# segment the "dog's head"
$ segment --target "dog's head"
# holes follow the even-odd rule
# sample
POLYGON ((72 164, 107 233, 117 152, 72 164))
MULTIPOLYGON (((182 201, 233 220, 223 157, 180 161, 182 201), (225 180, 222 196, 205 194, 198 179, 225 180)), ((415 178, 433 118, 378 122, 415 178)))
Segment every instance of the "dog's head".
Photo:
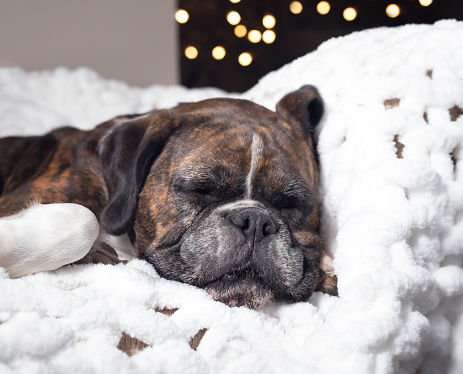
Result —
POLYGON ((277 105, 275 113, 249 101, 232 99, 213 99, 191 104, 184 104, 170 110, 155 111, 143 116, 118 119, 101 144, 100 157, 110 200, 101 215, 100 220, 106 232, 117 235, 130 231, 134 233, 135 246, 145 259, 152 264, 161 276, 205 288, 215 299, 233 305, 246 305, 252 308, 274 301, 306 301, 324 277, 320 267, 322 244, 318 233, 319 205, 317 199, 318 169, 312 136, 313 128, 324 114, 322 101, 315 87, 306 86, 285 96, 277 105))

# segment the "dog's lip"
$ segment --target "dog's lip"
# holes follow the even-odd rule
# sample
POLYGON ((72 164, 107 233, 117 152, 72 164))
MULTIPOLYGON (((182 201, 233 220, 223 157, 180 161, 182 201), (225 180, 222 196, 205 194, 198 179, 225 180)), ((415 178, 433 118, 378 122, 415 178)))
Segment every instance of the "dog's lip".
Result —
POLYGON ((222 283, 225 285, 231 285, 239 282, 245 280, 253 280, 257 281, 259 277, 257 271, 250 266, 244 266, 232 268, 211 280, 201 287, 206 288, 212 285, 222 283))
POLYGON ((258 275, 256 271, 251 267, 246 267, 242 268, 239 268, 233 269, 229 271, 219 278, 219 280, 221 280, 225 282, 231 282, 238 281, 242 279, 253 279, 258 277, 258 275))
POLYGON ((240 306, 245 306, 252 309, 256 309, 264 305, 275 301, 275 296, 273 292, 263 281, 255 270, 250 266, 245 268, 233 269, 223 275, 219 278, 207 284, 204 289, 213 296, 214 300, 227 304, 231 307, 240 306))

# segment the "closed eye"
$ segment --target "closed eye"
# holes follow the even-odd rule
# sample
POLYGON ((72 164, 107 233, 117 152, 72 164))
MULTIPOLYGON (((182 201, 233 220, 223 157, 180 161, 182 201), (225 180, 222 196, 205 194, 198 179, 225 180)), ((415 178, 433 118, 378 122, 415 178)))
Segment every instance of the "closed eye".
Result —
POLYGON ((272 199, 272 204, 275 208, 280 209, 286 209, 297 208, 300 204, 300 199, 299 199, 295 197, 281 195, 277 197, 272 199))
POLYGON ((289 195, 278 195, 272 199, 272 203, 275 208, 282 209, 303 208, 310 204, 311 200, 311 196, 289 195))
POLYGON ((194 177, 196 178, 181 176, 176 176, 172 183, 172 189, 179 192, 192 193, 207 194, 215 190, 215 183, 211 179, 204 177, 200 178, 194 177))
POLYGON ((210 204, 214 203, 220 200, 219 194, 215 185, 212 181, 208 179, 186 178, 178 176, 174 180, 171 186, 171 189, 174 194, 174 199, 178 202, 179 206, 190 206, 200 210, 206 207, 210 204))
POLYGON ((195 195, 214 195, 216 191, 215 188, 202 186, 197 186, 197 187, 190 185, 191 186, 187 186, 176 184, 175 184, 171 186, 173 190, 178 193, 188 194, 195 195))
POLYGON ((303 195, 298 194, 284 195, 286 194, 275 196, 271 204, 283 214, 289 218, 293 218, 297 220, 305 217, 308 218, 311 214, 313 210, 314 206, 314 201, 312 196, 308 193, 303 195))

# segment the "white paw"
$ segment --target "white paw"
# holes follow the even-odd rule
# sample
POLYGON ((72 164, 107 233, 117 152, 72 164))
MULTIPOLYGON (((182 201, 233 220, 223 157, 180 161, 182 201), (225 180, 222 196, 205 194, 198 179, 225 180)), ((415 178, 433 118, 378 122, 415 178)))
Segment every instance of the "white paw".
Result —
POLYGON ((50 204, 44 205, 38 204, 32 206, 17 214, 9 217, 0 218, 0 266, 4 267, 12 279, 34 272, 54 270, 64 265, 75 262, 85 256, 98 236, 99 226, 96 216, 88 209, 78 204, 50 204))

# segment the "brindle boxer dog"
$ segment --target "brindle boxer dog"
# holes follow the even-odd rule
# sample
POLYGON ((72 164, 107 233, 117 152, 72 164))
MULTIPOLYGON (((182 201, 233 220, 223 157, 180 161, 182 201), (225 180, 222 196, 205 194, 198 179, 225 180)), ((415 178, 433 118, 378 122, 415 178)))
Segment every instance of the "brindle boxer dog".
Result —
POLYGON ((143 115, 121 116, 99 125, 92 131, 83 131, 69 127, 57 129, 39 137, 13 137, 0 139, 0 225, 0 264, 14 277, 43 270, 51 270, 68 263, 97 261, 116 262, 117 256, 111 247, 122 250, 132 247, 136 255, 151 263, 160 276, 204 288, 216 299, 232 306, 244 305, 253 308, 275 301, 295 302, 307 300, 316 289, 336 294, 336 280, 333 276, 330 257, 324 252, 318 231, 320 210, 317 198, 318 168, 312 134, 323 113, 323 101, 314 87, 306 86, 283 97, 273 112, 249 101, 222 98, 181 105, 169 110, 156 110, 143 115), (41 204, 29 204, 35 200, 41 204))

